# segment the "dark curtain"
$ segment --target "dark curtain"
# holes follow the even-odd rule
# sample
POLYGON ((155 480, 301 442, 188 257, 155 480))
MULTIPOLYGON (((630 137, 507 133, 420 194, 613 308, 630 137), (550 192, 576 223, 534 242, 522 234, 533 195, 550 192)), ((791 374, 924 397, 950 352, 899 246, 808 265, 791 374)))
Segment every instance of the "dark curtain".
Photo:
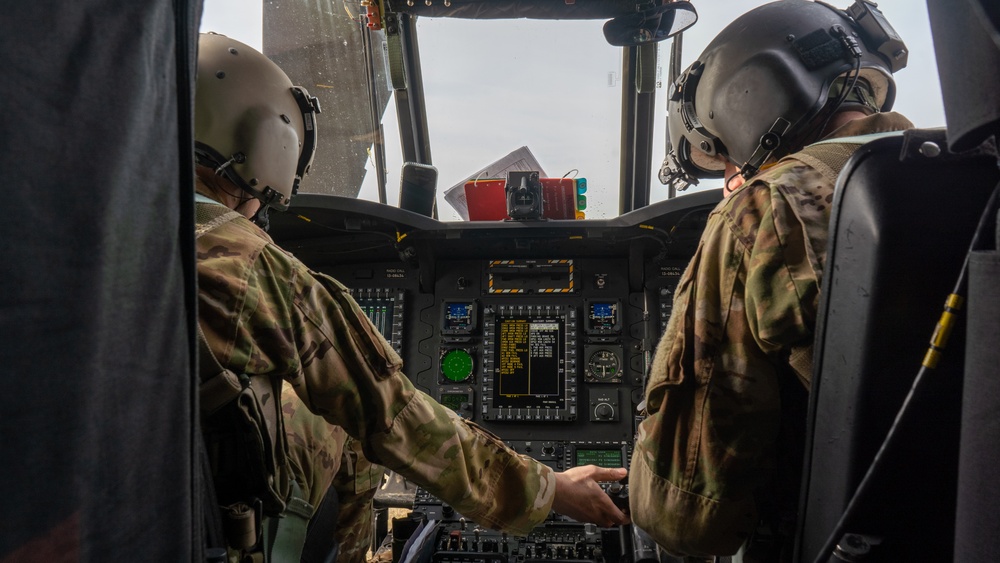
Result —
POLYGON ((5 217, 0 222, 0 335, 0 463, 0 496, 5 502, 0 532, 0 563, 46 561, 189 561, 200 557, 200 508, 193 452, 194 421, 193 342, 194 311, 191 108, 196 21, 201 7, 197 0, 122 2, 105 0, 39 1, 6 3, 0 24, 0 160, 5 217))

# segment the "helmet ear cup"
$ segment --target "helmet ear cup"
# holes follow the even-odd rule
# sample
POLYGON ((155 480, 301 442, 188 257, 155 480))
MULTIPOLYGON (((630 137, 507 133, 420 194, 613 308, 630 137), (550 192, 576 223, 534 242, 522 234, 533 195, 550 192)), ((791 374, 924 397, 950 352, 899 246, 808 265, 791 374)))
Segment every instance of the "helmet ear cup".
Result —
POLYGON ((244 147, 246 157, 243 162, 234 164, 233 169, 249 187, 256 197, 271 206, 280 209, 287 208, 291 195, 291 185, 295 176, 302 143, 296 130, 288 125, 280 116, 274 114, 270 107, 256 106, 247 109, 239 120, 234 133, 238 145, 244 147))

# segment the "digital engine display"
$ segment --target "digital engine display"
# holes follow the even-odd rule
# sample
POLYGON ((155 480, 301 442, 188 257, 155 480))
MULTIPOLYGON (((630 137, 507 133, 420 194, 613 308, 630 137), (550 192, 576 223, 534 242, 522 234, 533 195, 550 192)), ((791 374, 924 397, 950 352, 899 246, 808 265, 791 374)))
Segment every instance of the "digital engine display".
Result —
POLYGON ((402 353, 403 345, 403 330, 404 290, 396 288, 359 288, 350 290, 352 295, 362 310, 397 353, 402 353))

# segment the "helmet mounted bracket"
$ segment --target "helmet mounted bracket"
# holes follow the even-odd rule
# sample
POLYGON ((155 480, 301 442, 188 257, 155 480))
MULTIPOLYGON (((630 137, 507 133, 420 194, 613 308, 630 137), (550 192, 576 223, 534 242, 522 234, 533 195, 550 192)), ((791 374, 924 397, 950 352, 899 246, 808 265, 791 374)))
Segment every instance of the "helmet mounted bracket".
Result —
POLYGON ((792 124, 782 117, 778 117, 774 123, 765 134, 761 136, 759 143, 755 150, 747 161, 740 169, 740 173, 745 179, 749 179, 758 173, 761 167, 767 160, 782 144, 784 136, 792 124))
POLYGON ((906 66, 908 57, 908 51, 903 41, 878 8, 876 3, 869 0, 855 0, 855 2, 844 11, 855 21, 860 29, 861 35, 867 46, 881 55, 888 64, 891 72, 895 73, 906 66))
POLYGON ((294 85, 291 90, 302 116, 305 132, 305 137, 302 141, 302 148, 297 166, 296 174, 291 193, 291 197, 297 194, 300 181, 309 171, 315 153, 317 141, 317 135, 315 115, 322 112, 318 97, 310 96, 304 88, 294 85))

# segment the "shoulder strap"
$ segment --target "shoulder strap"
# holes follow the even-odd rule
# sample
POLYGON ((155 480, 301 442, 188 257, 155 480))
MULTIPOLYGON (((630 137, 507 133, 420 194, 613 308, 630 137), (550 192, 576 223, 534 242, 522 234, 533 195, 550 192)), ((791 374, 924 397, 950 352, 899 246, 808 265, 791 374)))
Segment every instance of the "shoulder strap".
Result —
MULTIPOLYGON (((230 371, 223 368, 208 345, 200 325, 196 323, 199 345, 199 407, 202 412, 213 412, 224 404, 238 395, 241 388, 238 378, 230 371), (206 382, 211 383, 207 386, 210 391, 206 392, 206 382)), ((212 472, 207 450, 200 431, 196 439, 200 453, 200 485, 205 504, 203 517, 210 548, 206 552, 206 561, 225 561, 226 543, 221 512, 217 503, 212 472)), ((235 210, 222 215, 207 223, 197 226, 195 232, 197 238, 239 215, 235 210)))
POLYGON ((331 484, 309 522, 301 559, 302 563, 311 563, 331 561, 336 560, 339 552, 339 546, 336 536, 337 524, 340 513, 339 495, 335 487, 331 484))
MULTIPOLYGON (((304 498, 298 485, 293 479, 290 484, 291 498, 282 503, 280 514, 264 518, 262 534, 264 561, 299 561, 305 541, 308 523, 314 509, 304 498)), ((254 384, 247 375, 239 375, 223 366, 209 345, 201 324, 197 323, 199 347, 199 389, 200 409, 202 416, 209 416, 236 399, 248 388, 259 397, 259 391, 253 391, 254 384)), ((278 410, 265 415, 257 409, 257 429, 263 432, 263 441, 268 442, 268 428, 283 437, 284 429, 281 421, 280 400, 272 403, 278 410)), ((234 211, 229 211, 197 226, 195 230, 196 239, 243 215, 234 211)), ((272 436, 272 458, 280 448, 283 441, 272 436)), ((259 516, 262 512, 262 507, 258 505, 251 510, 259 516)), ((269 454, 263 453, 264 461, 266 465, 269 454)), ((211 480, 211 474, 208 468, 207 479, 211 480)), ((250 538, 258 537, 251 530, 250 538)), ((275 465, 280 465, 277 459, 272 459, 275 465)))
MULTIPOLYGON (((852 155, 864 144, 882 137, 901 136, 903 131, 886 132, 838 138, 826 139, 809 145, 798 152, 785 158, 792 158, 803 162, 820 172, 831 185, 836 185, 840 173, 852 155)), ((806 389, 810 388, 812 369, 812 346, 792 348, 789 362, 793 370, 806 389)))
POLYGON ((284 512, 280 516, 267 518, 265 525, 266 533, 264 552, 269 555, 268 561, 279 562, 296 562, 300 561, 306 540, 308 524, 314 510, 313 506, 306 501, 297 482, 293 480, 291 484, 291 497, 284 512))
POLYGON ((790 157, 803 162, 820 172, 831 185, 836 185, 838 175, 850 157, 862 145, 858 143, 827 143, 808 146, 790 157))
POLYGON ((835 185, 839 174, 848 160, 858 148, 866 143, 885 137, 902 136, 903 130, 827 139, 822 140, 807 146, 800 151, 785 158, 793 158, 804 162, 819 171, 831 184, 835 185))
POLYGON ((231 210, 205 223, 196 226, 195 233, 196 239, 222 225, 232 220, 242 216, 240 213, 231 210))
MULTIPOLYGON (((809 145, 800 151, 788 157, 803 162, 819 172, 831 185, 836 186, 838 176, 849 159, 863 142, 849 140, 842 143, 826 143, 809 145)), ((809 390, 812 374, 812 345, 793 348, 788 361, 799 381, 805 388, 809 390)))

